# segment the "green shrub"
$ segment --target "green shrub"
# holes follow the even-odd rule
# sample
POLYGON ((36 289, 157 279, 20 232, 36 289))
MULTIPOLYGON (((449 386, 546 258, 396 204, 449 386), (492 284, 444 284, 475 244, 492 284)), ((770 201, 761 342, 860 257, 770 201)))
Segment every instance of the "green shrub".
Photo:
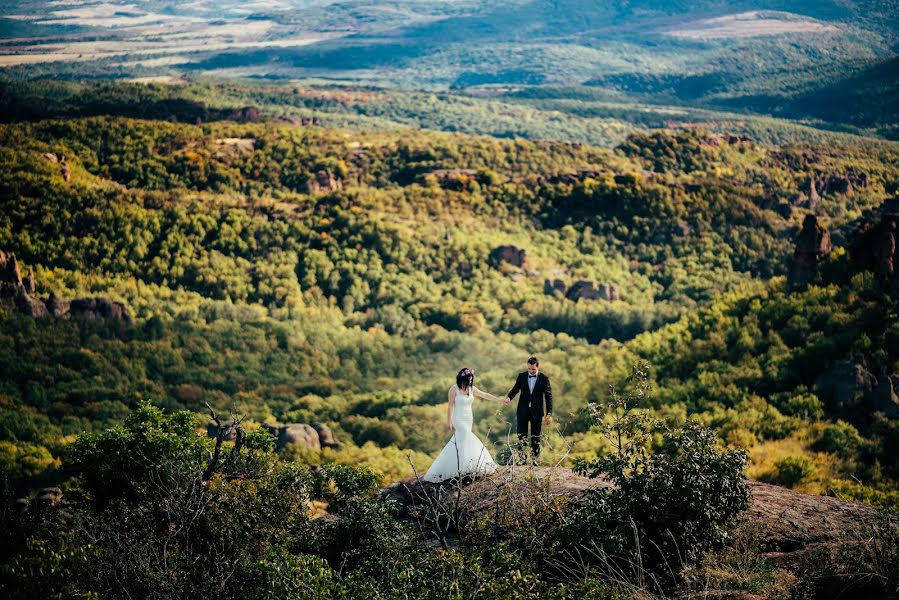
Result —
POLYGON ((803 455, 797 456, 788 456, 775 461, 774 470, 764 478, 766 481, 791 488, 803 483, 810 481, 817 474, 813 459, 803 455))
POLYGON ((570 521, 561 533, 566 542, 595 548, 593 555, 631 564, 638 563, 662 580, 668 579, 686 562, 696 560, 708 551, 722 546, 728 538, 728 531, 748 505, 748 489, 742 478, 748 456, 741 450, 721 451, 713 432, 690 420, 681 428, 664 432, 664 444, 656 454, 650 454, 648 444, 652 434, 662 427, 636 410, 649 393, 645 364, 636 367, 630 382, 633 387, 620 394, 613 389, 610 404, 595 413, 603 417, 596 426, 610 441, 615 449, 611 455, 590 462, 579 460, 574 471, 594 477, 604 476, 613 486, 593 489, 574 505, 570 521))

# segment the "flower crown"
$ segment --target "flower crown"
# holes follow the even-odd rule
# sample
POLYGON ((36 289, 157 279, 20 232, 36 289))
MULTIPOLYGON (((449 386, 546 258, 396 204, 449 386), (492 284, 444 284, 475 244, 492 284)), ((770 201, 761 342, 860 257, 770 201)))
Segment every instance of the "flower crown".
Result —
POLYGON ((474 375, 474 371, 472 369, 468 368, 464 368, 461 372, 460 376, 463 376, 474 375))

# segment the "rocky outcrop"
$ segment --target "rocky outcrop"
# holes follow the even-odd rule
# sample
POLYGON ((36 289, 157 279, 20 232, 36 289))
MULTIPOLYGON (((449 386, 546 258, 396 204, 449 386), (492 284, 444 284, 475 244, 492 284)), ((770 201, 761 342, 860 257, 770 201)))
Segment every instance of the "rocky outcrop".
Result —
POLYGON ((489 261, 494 267, 498 267, 501 263, 506 263, 519 268, 527 268, 528 264, 528 259, 526 250, 513 245, 506 245, 495 248, 489 253, 489 261))
POLYGON ((797 237, 793 260, 789 273, 789 282, 791 286, 800 286, 812 281, 817 273, 818 265, 832 250, 831 240, 828 231, 819 224, 816 216, 812 214, 807 214, 803 222, 802 228, 797 237))
POLYGON ((315 422, 311 424, 293 423, 280 425, 272 424, 264 424, 265 428, 276 437, 276 445, 278 450, 289 447, 297 447, 318 450, 322 448, 339 448, 340 444, 336 437, 330 429, 322 423, 315 422))
POLYGON ((241 122, 256 122, 261 120, 261 114, 259 108, 255 106, 246 106, 231 111, 224 116, 224 119, 241 122))
POLYGON ((71 315, 104 320, 115 329, 118 334, 124 334, 125 330, 133 325, 133 321, 124 304, 103 298, 80 298, 69 301, 60 298, 53 292, 45 299, 37 298, 36 287, 33 271, 29 270, 28 277, 23 281, 19 264, 14 254, 0 251, 0 306, 37 318, 49 316, 60 317, 71 315))
POLYGON ((67 183, 71 181, 71 169, 67 163, 65 156, 61 154, 58 156, 54 153, 44 153, 43 157, 51 163, 59 165, 60 173, 61 175, 67 183))
POLYGON ((574 283, 566 293, 568 299, 576 301, 581 299, 588 300, 597 300, 601 299, 600 294, 593 281, 582 280, 574 283))
POLYGON ((773 211, 785 219, 789 219, 792 215, 793 207, 790 202, 787 201, 775 194, 769 194, 755 199, 755 203, 760 209, 773 211))
POLYGON ((423 179, 436 182, 441 188, 451 190, 459 191, 467 188, 472 181, 477 179, 479 172, 475 169, 436 169, 424 175, 423 179))
POLYGON ((868 187, 869 183, 869 178, 867 174, 854 167, 849 167, 845 173, 819 172, 810 175, 810 193, 820 196, 827 196, 837 194, 848 194, 857 189, 864 189, 868 187))
POLYGON ((282 116, 277 120, 295 126, 316 126, 320 125, 320 119, 315 116, 296 117, 292 116, 282 116))
POLYGON ((818 397, 831 408, 838 411, 843 411, 855 409, 862 407, 870 397, 877 384, 877 379, 862 363, 852 360, 839 360, 817 378, 815 384, 815 390, 818 397))
MULTIPOLYGON (((563 508, 592 488, 609 487, 609 483, 601 479, 589 479, 564 468, 554 467, 523 468, 519 467, 500 467, 495 473, 475 480, 437 484, 423 483, 411 477, 383 490, 380 495, 398 503, 400 517, 416 522, 427 530, 439 527, 446 531, 447 522, 428 518, 434 507, 450 508, 462 523, 487 515, 493 517, 501 510, 517 510, 520 505, 536 505, 541 500, 558 499, 563 508), (535 495, 532 501, 524 497, 529 494, 535 495)), ((780 564, 796 563, 817 547, 856 543, 860 540, 869 540, 874 526, 881 521, 878 509, 830 497, 806 495, 778 486, 747 480, 750 493, 750 505, 744 516, 758 533, 762 553, 780 564)))
POLYGON ((596 282, 589 280, 579 280, 574 282, 569 289, 564 280, 558 279, 551 280, 547 278, 544 282, 544 293, 550 295, 557 292, 572 301, 585 300, 596 300, 612 302, 620 300, 620 291, 617 284, 601 283, 597 286, 596 282))
POLYGON ((567 290, 567 285, 563 280, 559 279, 546 279, 544 282, 544 294, 551 295, 557 292, 564 296, 567 290))
POLYGON ((323 448, 340 448, 340 443, 329 427, 319 422, 314 422, 310 424, 314 430, 318 433, 320 446, 323 448))
POLYGON ((309 180, 306 185, 307 193, 314 193, 321 192, 325 193, 339 191, 343 189, 342 181, 335 176, 330 170, 318 170, 314 178, 309 180))
POLYGON ((899 402, 893 384, 893 377, 882 375, 879 379, 867 369, 863 362, 852 359, 844 359, 836 362, 815 380, 815 394, 832 410, 848 414, 860 412, 882 412, 889 418, 899 418, 899 402))
POLYGON ((895 392, 893 382, 893 378, 888 376, 882 376, 879 381, 872 394, 870 405, 873 410, 883 412, 887 417, 894 418, 899 418, 899 397, 895 392))

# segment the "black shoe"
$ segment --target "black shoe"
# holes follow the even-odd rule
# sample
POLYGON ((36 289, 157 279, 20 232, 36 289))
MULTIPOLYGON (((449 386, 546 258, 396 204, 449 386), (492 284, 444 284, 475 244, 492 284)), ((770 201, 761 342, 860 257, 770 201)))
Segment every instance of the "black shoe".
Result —
POLYGON ((538 467, 538 460, 535 456, 531 461, 531 465, 534 467, 538 467))

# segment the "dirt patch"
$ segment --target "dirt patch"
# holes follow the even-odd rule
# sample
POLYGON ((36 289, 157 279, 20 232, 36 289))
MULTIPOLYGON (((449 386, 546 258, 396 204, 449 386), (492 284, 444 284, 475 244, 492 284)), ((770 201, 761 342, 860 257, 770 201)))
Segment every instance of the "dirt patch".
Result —
POLYGON ((712 18, 686 23, 680 27, 664 31, 670 36, 691 39, 719 39, 752 37, 791 34, 805 34, 836 33, 840 31, 838 27, 806 17, 790 13, 780 13, 756 11, 742 13, 712 18))

